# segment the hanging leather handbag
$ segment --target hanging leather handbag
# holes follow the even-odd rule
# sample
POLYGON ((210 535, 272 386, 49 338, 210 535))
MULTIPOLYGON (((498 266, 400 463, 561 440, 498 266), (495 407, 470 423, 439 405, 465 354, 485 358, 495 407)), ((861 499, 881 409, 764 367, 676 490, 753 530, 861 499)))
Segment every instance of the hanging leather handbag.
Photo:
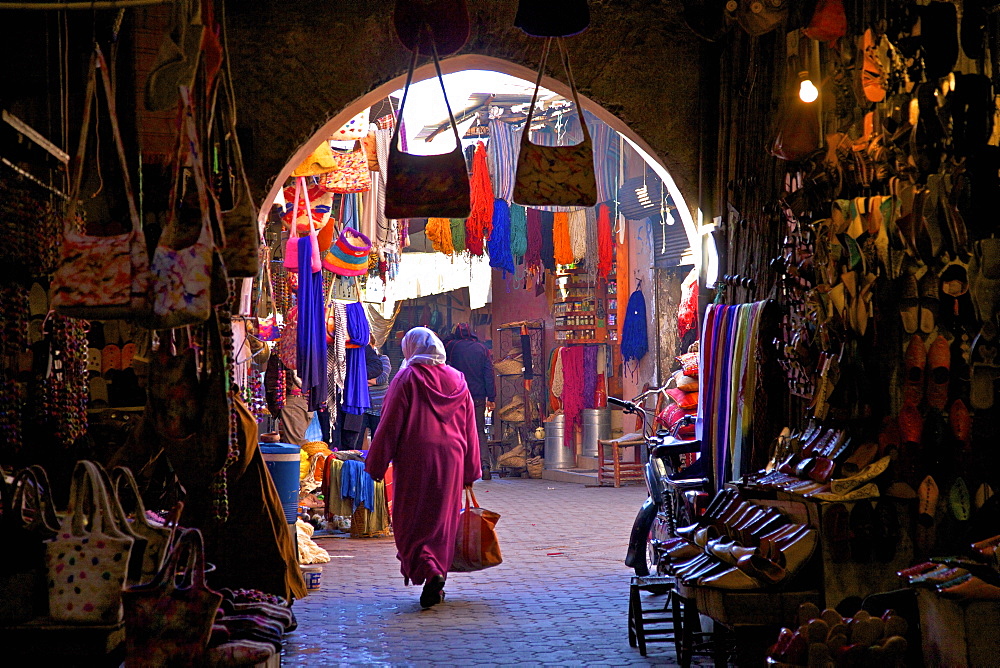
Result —
POLYGON ((457 125, 448 102, 436 50, 432 49, 434 64, 448 111, 449 119, 457 145, 451 152, 439 155, 420 156, 404 153, 398 149, 399 134, 405 106, 417 59, 418 53, 414 51, 409 68, 402 102, 397 116, 389 149, 386 180, 385 215, 388 219, 431 217, 466 218, 470 213, 470 183, 457 125))
POLYGON ((182 531, 158 573, 150 584, 128 588, 123 595, 126 631, 126 654, 125 667, 130 668, 149 668, 165 666, 188 666, 205 665, 204 656, 208 646, 213 624, 223 596, 209 588, 205 581, 205 563, 203 537, 198 529, 187 529, 182 531))
POLYGON ((133 539, 119 530, 113 517, 107 490, 101 475, 93 461, 80 460, 74 470, 70 492, 70 508, 61 522, 57 536, 46 542, 46 564, 49 583, 49 598, 50 618, 57 622, 100 624, 114 624, 121 620, 121 592, 127 576, 133 539))
POLYGON ((49 483, 43 468, 35 466, 19 471, 10 487, 0 478, 0 484, 3 488, 0 522, 0 542, 4 547, 0 554, 0 625, 18 624, 34 618, 46 616, 48 611, 48 589, 45 576, 45 541, 55 537, 59 526, 49 483))
POLYGON ((368 157, 360 141, 350 151, 334 151, 333 156, 334 167, 318 177, 318 185, 327 192, 338 193, 357 193, 369 191, 372 186, 371 173, 368 167, 368 157))
POLYGON ((564 42, 561 37, 546 39, 535 88, 522 135, 516 171, 513 198, 515 203, 530 206, 543 206, 550 205, 591 207, 597 203, 597 190, 591 137, 584 118, 564 42), (530 130, 540 84, 553 39, 557 42, 584 136, 583 141, 573 146, 542 146, 530 142, 530 130))
POLYGON ((253 196, 246 173, 241 149, 236 130, 236 112, 227 68, 223 68, 226 73, 223 79, 226 86, 229 109, 226 115, 232 150, 235 179, 235 202, 232 209, 222 212, 222 225, 224 230, 225 244, 222 254, 228 276, 232 278, 248 278, 256 275, 259 261, 259 248, 261 244, 261 230, 258 220, 259 207, 253 196))
POLYGON ((587 0, 549 0, 543 3, 536 0, 519 0, 514 25, 529 35, 540 37, 567 37, 581 33, 589 27, 590 19, 589 9, 587 0))
POLYGON ((115 105, 115 95, 110 82, 107 65, 99 47, 95 48, 90 64, 79 147, 73 162, 76 167, 70 190, 64 225, 64 238, 60 247, 60 259, 50 286, 50 305, 56 312, 69 317, 92 319, 127 319, 144 313, 148 308, 147 298, 149 275, 149 262, 137 207, 133 195, 124 146, 120 134, 115 105), (128 232, 110 236, 92 236, 78 230, 77 209, 79 201, 93 101, 96 93, 96 72, 99 68, 108 108, 114 142, 121 165, 121 171, 129 212, 128 232))

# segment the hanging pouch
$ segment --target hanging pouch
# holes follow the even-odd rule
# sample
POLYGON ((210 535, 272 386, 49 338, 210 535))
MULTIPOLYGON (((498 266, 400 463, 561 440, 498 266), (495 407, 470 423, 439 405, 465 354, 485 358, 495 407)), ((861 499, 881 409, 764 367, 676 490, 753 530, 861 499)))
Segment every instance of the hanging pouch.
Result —
POLYGON ((350 151, 333 151, 333 157, 334 167, 326 173, 321 175, 318 180, 319 186, 328 192, 337 193, 357 193, 369 191, 372 185, 371 174, 368 168, 368 157, 359 140, 350 151))
POLYGON ((280 329, 277 323, 277 310, 273 294, 273 288, 270 267, 270 247, 264 247, 260 271, 259 280, 260 299, 258 309, 258 338, 263 341, 274 341, 280 337, 280 329))
POLYGON ((594 166, 592 140, 583 115, 563 38, 548 38, 545 44, 536 85, 522 134, 514 185, 513 198, 515 203, 530 206, 594 206, 597 201, 597 190, 594 166), (530 130, 540 84, 553 39, 556 39, 565 71, 567 76, 583 133, 583 141, 573 146, 541 146, 530 142, 530 130))
POLYGON ((466 218, 470 213, 470 183, 458 129, 447 97, 435 47, 433 51, 433 60, 448 111, 450 122, 456 141, 456 147, 451 152, 439 155, 421 156, 404 153, 398 149, 399 134, 408 93, 419 52, 414 51, 409 68, 402 102, 397 116, 389 149, 386 180, 385 215, 388 219, 431 217, 466 218))
POLYGON ((79 148, 74 161, 76 168, 71 187, 64 225, 64 238, 60 248, 60 261, 51 282, 50 305, 59 314, 70 317, 92 319, 127 319, 148 311, 149 262, 137 207, 133 195, 124 147, 120 133, 115 106, 115 95, 110 82, 107 65, 99 47, 96 47, 90 63, 79 148), (100 69, 102 85, 106 95, 113 136, 121 166, 130 219, 127 233, 109 236, 93 236, 77 231, 76 214, 82 179, 93 100, 96 94, 96 69, 100 69))
MULTIPOLYGON (((308 188, 304 177, 296 177, 295 192, 292 211, 297 211, 300 193, 304 196, 306 216, 308 220, 309 229, 308 233, 311 246, 311 260, 313 272, 320 271, 322 267, 319 249, 318 232, 312 214, 312 208, 310 202, 308 188)), ((285 248, 284 265, 287 269, 298 270, 298 247, 301 237, 297 236, 297 223, 289 231, 289 235, 285 248)))

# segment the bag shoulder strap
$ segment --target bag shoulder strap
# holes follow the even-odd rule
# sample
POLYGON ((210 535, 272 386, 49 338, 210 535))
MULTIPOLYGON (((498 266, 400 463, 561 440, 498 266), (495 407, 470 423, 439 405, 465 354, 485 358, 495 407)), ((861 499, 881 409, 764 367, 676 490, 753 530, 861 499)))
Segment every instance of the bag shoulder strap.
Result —
POLYGON ((521 138, 521 144, 530 143, 530 129, 537 97, 545 67, 550 52, 552 40, 556 40, 564 70, 566 73, 572 96, 581 125, 584 138, 582 142, 588 142, 591 138, 579 99, 574 77, 573 77, 565 43, 562 37, 555 38, 549 37, 545 42, 535 88, 529 108, 521 138))
MULTIPOLYGON (((414 49, 407 75, 403 98, 396 116, 392 137, 390 143, 390 150, 398 150, 398 138, 403 118, 403 112, 419 54, 419 49, 414 49)), ((448 112, 450 124, 456 140, 456 150, 461 151, 461 141, 454 116, 448 100, 436 48, 432 39, 432 56, 437 76, 448 112)))
POLYGON ((102 85, 107 102, 113 137, 120 163, 132 228, 136 232, 141 231, 141 222, 134 198, 125 151, 119 128, 114 93, 111 83, 107 64, 99 45, 95 45, 95 50, 91 58, 88 75, 80 139, 76 159, 76 163, 70 190, 69 203, 66 212, 66 224, 70 225, 74 220, 78 204, 83 172, 83 167, 86 160, 86 151, 93 101, 96 94, 96 71, 100 69, 102 85))

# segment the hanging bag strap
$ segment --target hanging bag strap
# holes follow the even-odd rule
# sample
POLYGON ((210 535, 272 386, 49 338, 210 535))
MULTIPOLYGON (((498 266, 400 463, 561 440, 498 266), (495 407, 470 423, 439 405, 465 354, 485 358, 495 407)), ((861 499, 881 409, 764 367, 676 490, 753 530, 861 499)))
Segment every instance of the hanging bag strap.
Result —
POLYGON ((584 138, 584 141, 589 141, 591 137, 583 113, 574 79, 569 62, 568 54, 563 37, 555 38, 546 38, 535 87, 521 139, 522 144, 530 143, 529 134, 535 106, 546 63, 551 49, 552 40, 556 40, 564 70, 566 74, 571 91, 572 96, 581 125, 584 138))
MULTIPOLYGON (((312 214, 311 203, 309 198, 308 189, 304 176, 296 177, 297 181, 297 191, 300 184, 301 184, 306 210, 306 216, 309 223, 309 234, 314 236, 317 232, 312 214)), ((293 212, 293 219, 295 215, 293 212)))
POLYGON ((115 96, 111 85, 107 64, 99 46, 95 44, 95 51, 91 58, 89 70, 80 140, 76 157, 76 163, 70 190, 65 225, 71 226, 75 218, 82 181, 92 108, 96 92, 96 71, 100 69, 102 85, 107 102, 113 137, 120 163, 132 228, 136 232, 141 231, 141 223, 133 193, 123 141, 121 137, 115 103, 115 96))
POLYGON ((204 166, 189 92, 187 88, 182 86, 179 91, 183 102, 182 110, 184 133, 188 139, 187 156, 192 165, 193 174, 197 189, 203 229, 207 227, 210 240, 214 246, 216 242, 216 236, 213 229, 210 211, 211 201, 209 197, 204 170, 204 166))
POLYGON ((273 288, 271 284, 271 272, 270 268, 271 256, 271 248, 265 245, 261 247, 261 261, 258 270, 258 284, 260 287, 260 307, 257 311, 258 317, 265 317, 270 313, 276 314, 276 303, 273 296, 273 288), (268 310, 268 303, 270 303, 270 310, 268 310))
MULTIPOLYGON (((402 102, 396 116, 390 147, 396 149, 406 101, 419 54, 419 49, 414 49, 407 75, 402 102)), ((450 122, 456 141, 457 148, 461 151, 461 142, 456 123, 447 95, 440 66, 436 47, 432 38, 432 56, 437 76, 448 112, 450 122)), ((426 26, 422 29, 426 30, 426 26)))

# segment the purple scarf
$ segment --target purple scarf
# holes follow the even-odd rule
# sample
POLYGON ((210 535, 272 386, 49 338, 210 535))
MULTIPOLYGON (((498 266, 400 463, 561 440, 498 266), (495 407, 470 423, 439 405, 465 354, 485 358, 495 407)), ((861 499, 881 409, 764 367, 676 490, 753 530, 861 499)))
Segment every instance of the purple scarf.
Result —
POLYGON ((299 238, 297 247, 299 263, 298 314, 296 334, 296 357, 297 371, 302 381, 302 393, 308 397, 308 408, 312 411, 317 410, 327 398, 328 388, 328 380, 326 371, 327 349, 322 275, 322 271, 312 272, 312 243, 309 236, 299 238))

